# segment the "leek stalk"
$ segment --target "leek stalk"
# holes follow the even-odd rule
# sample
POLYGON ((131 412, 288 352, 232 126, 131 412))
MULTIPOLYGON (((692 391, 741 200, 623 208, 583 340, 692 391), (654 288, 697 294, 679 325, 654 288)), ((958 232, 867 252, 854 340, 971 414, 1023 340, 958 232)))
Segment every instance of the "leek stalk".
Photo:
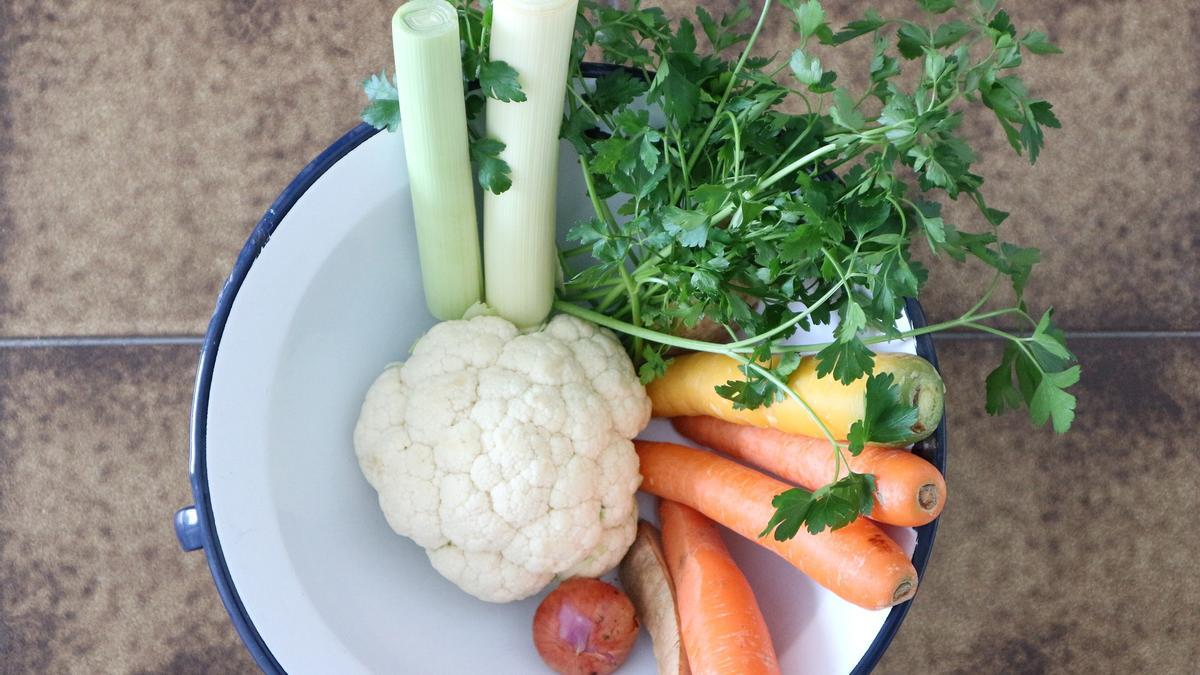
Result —
POLYGON ((479 239, 468 145, 468 133, 463 92, 458 20, 455 8, 445 0, 409 0, 393 14, 392 30, 402 134, 410 185, 424 290, 428 309, 438 320, 460 319, 468 307, 480 301, 482 286, 479 239))
POLYGON ((484 253, 487 302, 501 315, 523 329, 541 324, 549 313, 554 299, 557 260, 555 248, 555 206, 560 127, 562 118, 570 51, 578 0, 494 0, 489 59, 505 61, 516 70, 527 101, 519 102, 486 101, 487 134, 506 144, 500 156, 511 166, 512 187, 497 196, 489 192, 484 194, 484 253))

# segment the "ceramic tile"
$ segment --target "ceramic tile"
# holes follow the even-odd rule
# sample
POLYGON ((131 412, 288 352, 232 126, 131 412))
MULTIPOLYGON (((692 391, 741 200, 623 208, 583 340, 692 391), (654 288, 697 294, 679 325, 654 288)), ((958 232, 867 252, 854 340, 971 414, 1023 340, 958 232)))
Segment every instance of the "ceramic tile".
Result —
POLYGON ((316 154, 358 122, 362 78, 391 60, 387 26, 396 2, 377 0, 338 2, 259 2, 254 0, 85 2, 19 0, 0 4, 0 322, 0 334, 12 336, 69 334, 198 333, 205 328, 219 288, 250 230, 282 188, 316 154))
POLYGON ((1105 339, 1080 342, 1083 370, 1075 428, 1061 439, 1035 430, 1021 417, 989 418, 983 411, 983 378, 1000 353, 997 345, 972 341, 941 342, 937 345, 948 386, 950 436, 947 479, 950 493, 930 565, 910 613, 877 672, 882 673, 1031 673, 1192 672, 1200 655, 1200 644, 1192 639, 1200 630, 1200 576, 1192 514, 1200 507, 1200 446, 1194 433, 1200 401, 1199 341, 1105 339))
POLYGON ((0 350, 0 673, 250 673, 254 668, 224 613, 201 552, 181 553, 170 525, 173 510, 192 502, 187 480, 187 423, 196 348, 173 348, 0 350))

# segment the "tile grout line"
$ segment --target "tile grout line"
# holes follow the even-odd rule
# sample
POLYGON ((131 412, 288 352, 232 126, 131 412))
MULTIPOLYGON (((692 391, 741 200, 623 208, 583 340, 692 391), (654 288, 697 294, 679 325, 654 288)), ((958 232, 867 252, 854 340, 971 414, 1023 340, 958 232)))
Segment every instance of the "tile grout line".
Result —
POLYGON ((60 336, 0 338, 0 349, 45 348, 83 348, 106 347, 151 346, 201 346, 205 337, 201 335, 165 335, 163 336, 60 336))
MULTIPOLYGON (((0 349, 129 347, 144 346, 201 346, 204 341, 204 335, 177 335, 141 336, 84 336, 0 337, 0 349)), ((1200 339, 1200 331, 1067 331, 1067 339, 1099 340, 1113 339, 1200 339)), ((945 332, 932 335, 935 341, 998 341, 1002 338, 983 332, 945 332)))
MULTIPOLYGON (((1064 331, 1067 339, 1097 340, 1110 339, 1195 339, 1200 338, 1200 331, 1137 331, 1120 330, 1116 331, 1064 331)), ((933 334, 932 339, 939 341, 967 341, 971 340, 986 341, 997 341, 1005 339, 988 333, 971 331, 973 332, 945 332, 933 334)))

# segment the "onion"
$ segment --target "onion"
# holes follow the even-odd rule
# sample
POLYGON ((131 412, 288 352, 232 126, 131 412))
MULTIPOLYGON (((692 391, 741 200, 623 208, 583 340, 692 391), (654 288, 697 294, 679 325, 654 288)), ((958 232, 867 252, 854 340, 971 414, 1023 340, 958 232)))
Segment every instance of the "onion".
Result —
POLYGON ((538 607, 533 620, 534 644, 545 663, 556 672, 565 675, 606 675, 616 670, 628 657, 637 637, 638 623, 633 605, 626 595, 611 585, 595 579, 573 578, 564 582, 547 596, 538 607))

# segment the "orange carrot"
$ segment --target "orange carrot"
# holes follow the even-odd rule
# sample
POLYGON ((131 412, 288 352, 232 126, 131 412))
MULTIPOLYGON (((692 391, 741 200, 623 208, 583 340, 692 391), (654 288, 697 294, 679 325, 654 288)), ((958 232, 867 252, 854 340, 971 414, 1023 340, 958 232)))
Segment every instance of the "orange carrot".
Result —
POLYGON ((659 510, 665 556, 675 587, 682 637, 691 671, 695 675, 720 675, 731 673, 742 675, 767 675, 781 673, 767 627, 750 585, 728 552, 714 523, 693 509, 669 500, 660 500, 659 510))
POLYGON ((709 452, 670 443, 635 441, 641 464, 642 489, 654 495, 690 506, 706 516, 778 554, 818 583, 848 601, 868 609, 880 609, 908 600, 916 592, 917 578, 915 569, 903 550, 873 523, 863 517, 840 529, 812 535, 803 529, 791 539, 780 543, 771 536, 758 537, 773 515, 772 498, 793 487, 709 452))
MULTIPOLYGON (((691 440, 742 460, 810 490, 816 490, 830 481, 836 469, 831 445, 825 440, 727 422, 714 417, 675 417, 672 422, 677 431, 691 440)), ((940 514, 945 503, 946 487, 944 479, 936 467, 909 451, 869 445, 858 456, 844 455, 852 471, 876 475, 875 503, 869 517, 879 522, 903 526, 920 526, 932 521, 940 514)))

